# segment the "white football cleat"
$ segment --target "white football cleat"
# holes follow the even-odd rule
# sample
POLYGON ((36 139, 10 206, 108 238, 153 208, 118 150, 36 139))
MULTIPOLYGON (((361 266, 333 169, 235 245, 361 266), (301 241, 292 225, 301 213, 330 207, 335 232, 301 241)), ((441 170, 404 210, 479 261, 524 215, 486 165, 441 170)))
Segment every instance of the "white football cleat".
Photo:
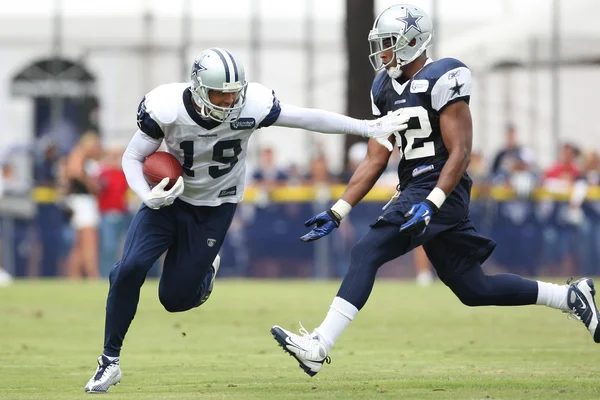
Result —
POLYGON ((584 323, 596 343, 600 343, 600 330, 598 326, 600 319, 600 315, 594 299, 596 293, 592 279, 588 278, 582 278, 569 284, 567 299, 567 304, 570 310, 571 314, 584 323))
POLYGON ((320 342, 316 336, 311 336, 302 326, 300 330, 301 336, 275 325, 271 329, 271 333, 274 338, 285 351, 299 362, 299 366, 311 377, 317 374, 320 370, 325 362, 329 364, 331 361, 327 349, 324 344, 320 342))
POLYGON ((112 361, 109 360, 103 355, 98 358, 98 366, 94 375, 88 382, 85 387, 85 393, 105 393, 109 391, 110 386, 116 385, 121 382, 122 376, 118 358, 112 361))

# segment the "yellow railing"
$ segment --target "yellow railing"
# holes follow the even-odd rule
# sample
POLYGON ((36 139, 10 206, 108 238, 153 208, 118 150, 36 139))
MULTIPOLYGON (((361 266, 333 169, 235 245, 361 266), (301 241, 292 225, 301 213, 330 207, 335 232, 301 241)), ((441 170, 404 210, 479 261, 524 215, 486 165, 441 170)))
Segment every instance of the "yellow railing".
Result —
MULTIPOLYGON (((311 186, 282 186, 271 190, 269 193, 269 199, 273 202, 280 203, 303 202, 309 202, 315 200, 318 195, 322 195, 322 189, 311 186)), ((481 198, 485 193, 494 200, 499 201, 507 201, 515 198, 515 193, 511 188, 500 186, 495 186, 488 188, 484 188, 475 186, 472 190, 472 198, 475 199, 481 198)), ((58 192, 55 189, 46 187, 37 187, 32 190, 32 198, 36 203, 45 204, 49 204, 57 202, 59 198, 58 192)), ((394 193, 394 189, 382 187, 374 187, 367 195, 363 201, 372 202, 387 202, 394 193)), ((535 200, 551 199, 559 201, 566 201, 570 198, 570 193, 560 193, 550 192, 542 188, 539 188, 534 191, 532 198, 535 200)), ((258 199, 260 189, 251 186, 246 188, 244 200, 248 202, 254 202, 258 199)), ((330 186, 328 190, 331 199, 338 199, 341 195, 347 186, 339 184, 330 186)), ((600 186, 594 186, 588 190, 587 200, 596 201, 600 200, 600 186)), ((134 193, 130 191, 129 196, 134 197, 134 193)), ((327 191, 324 196, 327 197, 327 191)))

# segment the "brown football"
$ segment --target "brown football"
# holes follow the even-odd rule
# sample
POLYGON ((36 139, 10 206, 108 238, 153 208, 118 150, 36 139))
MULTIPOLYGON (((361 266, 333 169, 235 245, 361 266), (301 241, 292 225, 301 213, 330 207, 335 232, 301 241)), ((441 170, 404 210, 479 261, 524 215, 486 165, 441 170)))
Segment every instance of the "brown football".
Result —
POLYGON ((183 175, 183 170, 182 166, 174 156, 167 152, 156 152, 147 157, 143 165, 143 173, 147 182, 153 187, 159 183, 163 179, 167 177, 170 179, 169 183, 165 188, 166 191, 173 186, 179 177, 183 175))

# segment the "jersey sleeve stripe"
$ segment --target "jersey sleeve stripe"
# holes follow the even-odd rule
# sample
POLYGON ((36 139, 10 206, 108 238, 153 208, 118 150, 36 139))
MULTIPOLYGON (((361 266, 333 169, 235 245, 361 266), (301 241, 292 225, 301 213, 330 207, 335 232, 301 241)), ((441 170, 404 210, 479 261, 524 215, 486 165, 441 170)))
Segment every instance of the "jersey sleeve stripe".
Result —
POLYGON ((163 131, 159 124, 154 120, 146 110, 145 101, 146 103, 146 98, 144 97, 138 106, 137 121, 138 128, 144 133, 150 137, 154 139, 161 139, 165 136, 163 131))
POLYGON ((457 102, 458 101, 464 101, 468 104, 469 104, 470 98, 470 96, 460 96, 462 97, 457 97, 450 100, 443 105, 438 111, 438 113, 442 113, 443 110, 450 105, 457 102))
POLYGON ((281 110, 280 103, 273 90, 273 103, 269 113, 259 124, 258 128, 262 128, 270 126, 278 120, 281 110))

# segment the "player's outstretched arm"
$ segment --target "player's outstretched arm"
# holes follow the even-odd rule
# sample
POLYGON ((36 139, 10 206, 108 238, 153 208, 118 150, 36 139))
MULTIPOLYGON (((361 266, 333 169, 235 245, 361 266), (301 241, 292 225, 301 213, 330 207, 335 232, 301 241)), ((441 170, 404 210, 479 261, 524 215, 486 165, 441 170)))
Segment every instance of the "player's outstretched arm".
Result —
POLYGON ((350 180, 347 187, 342 196, 330 209, 306 221, 305 226, 309 227, 313 225, 316 225, 310 232, 300 238, 303 241, 307 242, 316 240, 331 233, 334 229, 338 227, 341 221, 351 210, 355 205, 359 203, 375 184, 386 168, 391 153, 373 140, 369 140, 367 155, 357 168, 350 180))
POLYGON ((281 104, 281 111, 277 120, 274 125, 286 127, 297 128, 318 132, 332 134, 349 134, 372 138, 391 152, 393 148, 388 138, 396 132, 405 130, 407 127, 407 122, 410 116, 400 110, 377 119, 373 120, 360 120, 332 112, 318 109, 304 108, 288 104, 281 104))

